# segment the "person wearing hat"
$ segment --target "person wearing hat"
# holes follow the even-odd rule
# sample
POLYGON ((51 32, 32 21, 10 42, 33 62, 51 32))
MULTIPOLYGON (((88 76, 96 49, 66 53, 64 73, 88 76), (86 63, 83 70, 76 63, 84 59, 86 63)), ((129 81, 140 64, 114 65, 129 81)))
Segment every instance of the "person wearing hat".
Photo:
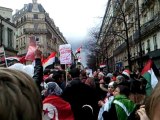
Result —
POLYGON ((136 104, 132 101, 128 99, 128 98, 130 91, 128 87, 123 85, 118 85, 113 93, 114 94, 114 98, 112 102, 111 106, 109 110, 104 112, 103 115, 104 120, 108 120, 106 119, 110 118, 110 120, 127 120, 130 115, 134 110, 136 106, 136 104))
POLYGON ((122 76, 127 80, 131 79, 130 78, 130 71, 127 69, 122 72, 122 76))
POLYGON ((113 93, 117 85, 116 82, 113 81, 109 83, 108 86, 108 90, 107 95, 104 100, 100 100, 98 103, 100 107, 101 106, 98 116, 98 120, 103 120, 103 119, 102 115, 104 111, 108 111, 110 109, 111 105, 112 102, 114 98, 113 93))

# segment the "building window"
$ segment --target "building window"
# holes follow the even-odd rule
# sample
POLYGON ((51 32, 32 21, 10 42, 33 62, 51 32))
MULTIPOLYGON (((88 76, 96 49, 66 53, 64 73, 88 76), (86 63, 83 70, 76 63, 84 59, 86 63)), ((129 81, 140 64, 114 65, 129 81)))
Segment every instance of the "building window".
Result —
POLYGON ((37 23, 34 24, 34 29, 36 29, 37 31, 39 24, 37 23))
POLYGON ((143 41, 142 46, 142 54, 145 54, 145 46, 143 41))
POLYGON ((150 51, 150 40, 148 38, 147 43, 147 49, 149 53, 150 51))
POLYGON ((158 47, 157 42, 157 35, 155 35, 153 37, 153 41, 154 49, 155 51, 158 47))
POLYGON ((12 40, 13 36, 12 38, 13 34, 13 31, 12 30, 8 28, 8 47, 12 47, 12 40))
POLYGON ((18 51, 18 40, 16 40, 16 48, 18 51))
POLYGON ((154 7, 152 7, 150 11, 151 11, 151 19, 153 19, 154 15, 154 7))
POLYGON ((34 19, 38 19, 38 14, 34 14, 34 19))

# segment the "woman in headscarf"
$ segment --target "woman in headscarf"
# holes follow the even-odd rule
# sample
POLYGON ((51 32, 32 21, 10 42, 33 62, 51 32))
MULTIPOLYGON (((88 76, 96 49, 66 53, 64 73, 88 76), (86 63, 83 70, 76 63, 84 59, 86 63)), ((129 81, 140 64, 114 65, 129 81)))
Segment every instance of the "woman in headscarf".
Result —
POLYGON ((106 119, 110 118, 110 120, 127 120, 130 115, 134 110, 136 106, 132 101, 128 99, 129 94, 130 92, 128 87, 123 85, 118 85, 113 93, 114 94, 114 98, 112 102, 111 106, 109 110, 104 112, 103 115, 104 120, 108 120, 106 119))
POLYGON ((53 82, 48 82, 45 86, 45 93, 44 93, 46 97, 43 102, 43 120, 74 120, 74 118, 71 108, 70 104, 62 99, 60 96, 62 94, 62 90, 58 85, 57 83, 53 82))

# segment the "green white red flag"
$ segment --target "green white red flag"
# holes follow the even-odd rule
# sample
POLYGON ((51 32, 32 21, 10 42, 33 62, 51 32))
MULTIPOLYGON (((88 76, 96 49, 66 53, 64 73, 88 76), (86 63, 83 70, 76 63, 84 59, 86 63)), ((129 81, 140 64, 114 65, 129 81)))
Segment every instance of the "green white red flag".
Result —
POLYGON ((156 76, 153 68, 153 64, 154 64, 152 60, 150 59, 146 64, 141 73, 141 74, 147 81, 146 90, 146 94, 149 96, 156 85, 157 85, 158 81, 157 77, 156 76))

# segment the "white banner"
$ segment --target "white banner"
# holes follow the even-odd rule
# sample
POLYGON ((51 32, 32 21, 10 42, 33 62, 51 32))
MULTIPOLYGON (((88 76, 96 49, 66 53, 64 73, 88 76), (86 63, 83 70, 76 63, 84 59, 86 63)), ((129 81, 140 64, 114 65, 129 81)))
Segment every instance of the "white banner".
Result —
POLYGON ((2 45, 0 48, 0 66, 4 66, 8 67, 7 62, 8 61, 4 58, 6 58, 5 53, 4 47, 2 45))
POLYGON ((71 45, 69 44, 63 44, 65 45, 61 45, 59 46, 60 58, 60 64, 71 64, 72 63, 71 54, 71 45))
POLYGON ((2 47, 4 46, 0 47, 0 54, 4 54, 4 47, 2 47))

